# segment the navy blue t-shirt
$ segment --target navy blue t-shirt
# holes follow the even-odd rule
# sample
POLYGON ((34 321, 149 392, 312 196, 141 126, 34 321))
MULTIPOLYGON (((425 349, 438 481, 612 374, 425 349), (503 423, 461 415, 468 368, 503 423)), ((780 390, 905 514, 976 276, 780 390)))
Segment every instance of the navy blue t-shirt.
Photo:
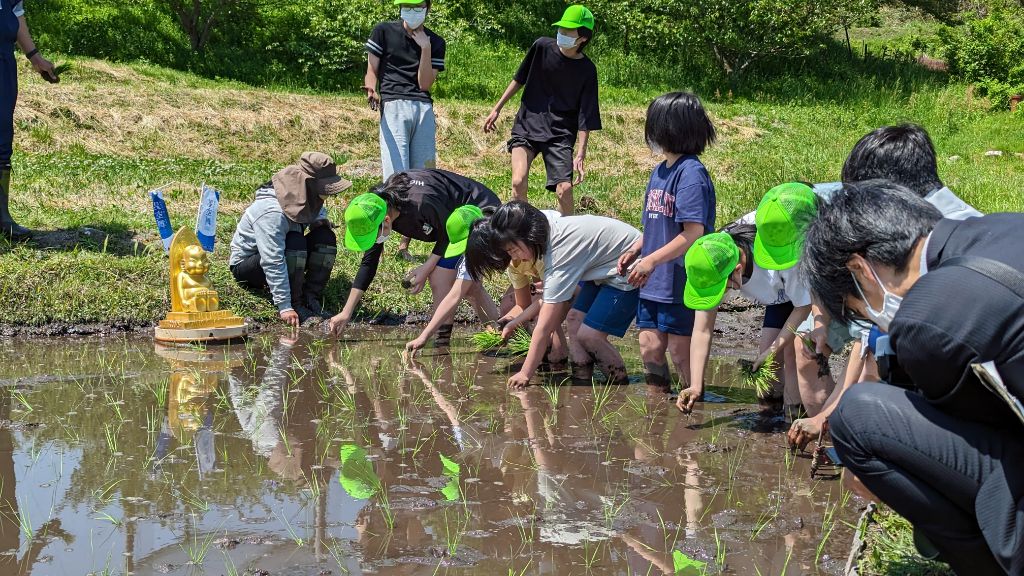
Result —
MULTIPOLYGON (((716 199, 714 186, 706 169, 695 155, 681 157, 672 167, 667 167, 665 161, 658 165, 652 173, 647 189, 642 217, 643 235, 643 247, 641 256, 645 257, 661 248, 680 234, 685 222, 702 223, 706 234, 714 231, 716 215, 716 199)), ((685 279, 684 256, 671 261, 657 266, 640 292, 640 298, 657 302, 682 304, 685 279)))

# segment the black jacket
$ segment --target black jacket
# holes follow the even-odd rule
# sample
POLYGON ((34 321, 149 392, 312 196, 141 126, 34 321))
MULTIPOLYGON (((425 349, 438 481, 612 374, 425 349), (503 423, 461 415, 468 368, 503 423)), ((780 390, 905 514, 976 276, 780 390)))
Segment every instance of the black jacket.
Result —
POLYGON ((928 272, 918 280, 907 294, 890 327, 890 342, 900 365, 918 389, 931 401, 953 415, 1001 426, 1020 427, 1019 422, 997 397, 986 389, 972 371, 971 364, 993 360, 1009 389, 1024 399, 1024 299, 1003 285, 975 271, 958 266, 942 266, 957 256, 973 256, 996 260, 1024 274, 1024 214, 1004 213, 959 221, 941 220, 929 238, 926 255, 928 272))

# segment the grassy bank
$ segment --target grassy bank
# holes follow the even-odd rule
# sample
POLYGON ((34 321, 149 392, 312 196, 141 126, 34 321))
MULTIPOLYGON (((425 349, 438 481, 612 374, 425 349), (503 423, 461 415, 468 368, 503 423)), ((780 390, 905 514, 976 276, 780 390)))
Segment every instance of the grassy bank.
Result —
MULTIPOLYGON (((258 89, 145 65, 114 65, 102 61, 78 60, 59 86, 46 85, 22 63, 17 125, 13 211, 23 224, 45 231, 36 242, 20 246, 0 245, 0 324, 37 326, 56 323, 148 324, 163 316, 169 308, 166 263, 153 225, 147 190, 164 185, 174 225, 194 224, 199 184, 205 182, 224 192, 213 279, 225 305, 255 320, 273 319, 272 305, 235 287, 226 267, 229 238, 255 187, 306 150, 326 150, 356 182, 354 193, 364 192, 379 172, 376 116, 357 95, 329 95, 258 89)), ((991 112, 963 86, 920 77, 892 81, 876 75, 820 89, 820 94, 800 93, 808 78, 793 80, 792 89, 733 99, 729 93, 705 94, 720 131, 720 142, 704 156, 718 189, 720 225, 753 208, 763 191, 784 180, 835 181, 847 152, 861 135, 879 125, 903 121, 919 121, 931 131, 939 150, 941 175, 955 191, 984 211, 1020 210, 1024 205, 1024 146, 1020 116, 991 112), (1001 156, 985 156, 990 149, 1004 152, 1001 156)), ((614 216, 636 224, 648 172, 656 161, 641 142, 645 103, 660 90, 615 88, 603 110, 606 128, 592 139, 587 180, 576 192, 586 211, 614 216)), ((498 135, 484 135, 478 128, 490 105, 468 89, 453 90, 438 103, 440 165, 481 180, 506 196, 511 174, 501 144, 510 127, 514 104, 504 114, 498 135)), ((426 309, 427 295, 409 296, 396 287, 408 264, 388 258, 366 300, 367 314, 403 314, 426 309)), ((359 257, 342 253, 329 292, 328 307, 337 309, 356 270, 359 257)), ((544 191, 540 164, 531 181, 531 195, 541 207, 555 206, 554 198, 544 191)), ((512 74, 487 75, 486 87, 512 74)), ((470 82, 453 74, 453 87, 470 82)), ((414 244, 414 249, 424 256, 430 247, 414 244)))

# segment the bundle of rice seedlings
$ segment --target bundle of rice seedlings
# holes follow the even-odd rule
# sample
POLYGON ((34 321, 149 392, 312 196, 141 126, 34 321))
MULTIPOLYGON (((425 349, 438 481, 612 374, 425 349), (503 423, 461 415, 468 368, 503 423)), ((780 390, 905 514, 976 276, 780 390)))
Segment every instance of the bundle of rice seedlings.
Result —
POLYGON ((502 343, 501 333, 489 328, 472 334, 470 338, 477 352, 486 352, 499 347, 502 343))
POLYGON ((527 356, 529 350, 531 341, 531 335, 526 329, 519 327, 509 340, 508 348, 511 355, 517 357, 527 356))
POLYGON ((815 343, 808 337, 800 334, 793 330, 794 334, 802 341, 804 345, 815 357, 818 368, 817 376, 820 378, 831 375, 831 370, 828 358, 824 354, 818 353, 815 343))
POLYGON ((774 386, 777 381, 777 370, 779 366, 774 353, 771 353, 765 360, 757 370, 753 370, 753 362, 748 360, 740 360, 738 364, 741 378, 742 384, 745 387, 754 389, 759 397, 766 397, 771 395, 774 386))

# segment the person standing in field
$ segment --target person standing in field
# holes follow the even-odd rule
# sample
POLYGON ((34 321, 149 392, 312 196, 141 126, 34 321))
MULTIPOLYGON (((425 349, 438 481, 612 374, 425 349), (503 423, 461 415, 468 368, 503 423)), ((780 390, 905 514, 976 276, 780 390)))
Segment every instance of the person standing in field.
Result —
MULTIPOLYGON (((373 30, 365 45, 368 64, 363 86, 370 108, 381 113, 379 136, 382 162, 382 180, 387 180, 392 174, 410 169, 434 168, 436 164, 436 121, 430 91, 438 76, 445 68, 446 41, 423 25, 430 10, 432 0, 394 0, 394 4, 401 7, 399 20, 380 23, 373 30)), ((413 260, 408 251, 410 239, 404 236, 399 246, 399 255, 407 260, 413 260)))
POLYGON ((18 89, 17 70, 14 47, 16 43, 23 51, 35 70, 52 83, 58 80, 53 64, 41 55, 34 43, 27 24, 22 0, 0 0, 0 234, 10 240, 27 240, 32 232, 15 222, 10 212, 9 207, 14 130, 14 115, 18 89))
POLYGON ((645 125, 645 141, 655 154, 664 155, 665 160, 655 167, 650 177, 642 210, 643 235, 619 257, 618 273, 627 278, 630 284, 640 289, 637 317, 641 353, 647 384, 666 390, 670 387, 671 379, 665 352, 670 352, 680 381, 692 385, 689 353, 694 324, 694 311, 683 303, 683 289, 686 283, 684 256, 697 239, 714 230, 717 206, 714 184, 699 157, 716 139, 715 128, 697 96, 686 92, 674 92, 660 96, 649 105, 645 125))
POLYGON ((522 88, 522 101, 507 146, 512 158, 512 186, 514 200, 529 201, 527 196, 530 165, 538 154, 542 154, 547 174, 547 189, 557 194, 560 212, 566 216, 574 213, 573 187, 583 182, 585 175, 585 161, 590 132, 602 129, 598 98, 598 80, 596 66, 582 51, 593 37, 595 21, 593 13, 582 5, 572 5, 567 8, 561 20, 554 24, 558 30, 555 38, 545 37, 537 39, 528 51, 515 76, 485 121, 483 130, 488 133, 495 131, 497 120, 503 107, 522 88))

